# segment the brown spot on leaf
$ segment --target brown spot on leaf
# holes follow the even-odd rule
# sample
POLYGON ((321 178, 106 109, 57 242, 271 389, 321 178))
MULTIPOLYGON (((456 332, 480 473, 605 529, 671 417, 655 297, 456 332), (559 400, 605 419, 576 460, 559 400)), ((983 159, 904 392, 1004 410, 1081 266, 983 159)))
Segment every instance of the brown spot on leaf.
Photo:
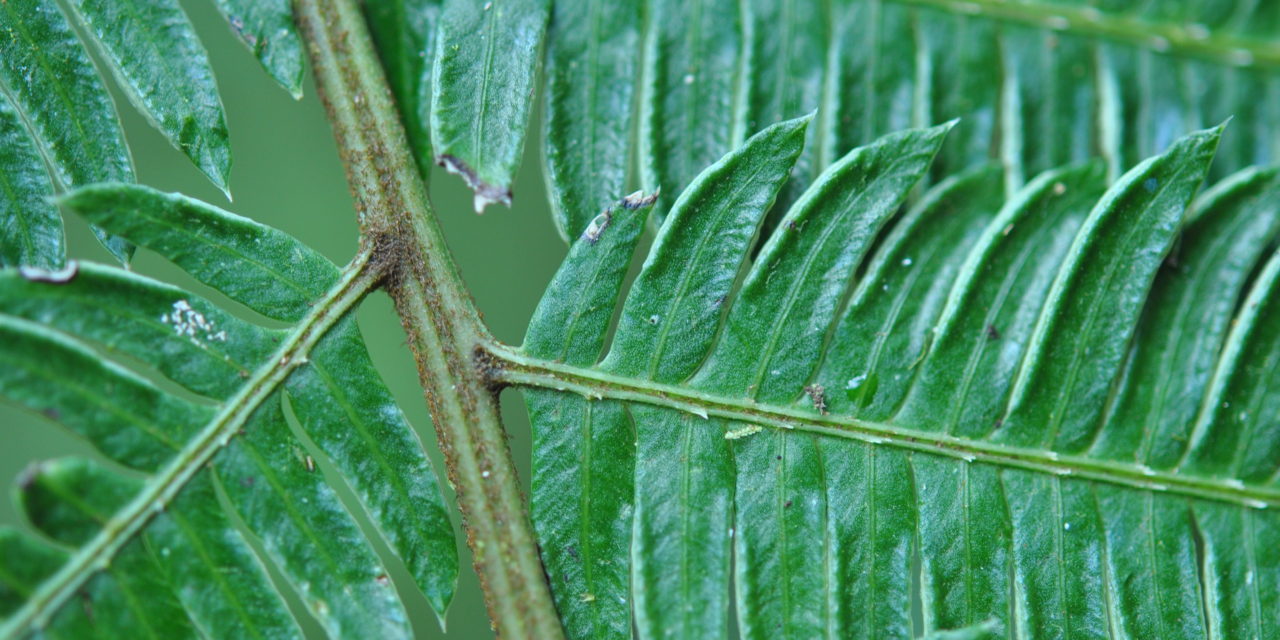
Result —
POLYGON ((822 415, 828 414, 825 398, 825 388, 821 385, 815 383, 805 387, 804 390, 809 396, 815 409, 822 415))
POLYGON ((660 188, 653 193, 646 195, 640 189, 622 198, 619 203, 623 208, 632 210, 650 206, 655 203, 661 192, 660 188))
POLYGON ((481 180, 475 170, 456 156, 449 154, 443 154, 436 157, 437 163, 449 172, 460 176, 472 190, 474 194, 474 208, 477 213, 482 213, 489 204, 498 203, 511 207, 512 199, 512 193, 509 187, 501 187, 489 184, 481 180))

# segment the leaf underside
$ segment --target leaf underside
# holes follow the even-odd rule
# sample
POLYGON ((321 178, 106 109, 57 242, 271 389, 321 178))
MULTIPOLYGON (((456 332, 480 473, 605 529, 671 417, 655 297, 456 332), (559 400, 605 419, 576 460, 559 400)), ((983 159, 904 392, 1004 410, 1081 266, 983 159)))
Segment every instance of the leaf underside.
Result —
POLYGON ((112 465, 75 457, 38 463, 20 477, 16 496, 23 515, 45 540, 9 528, 0 532, 0 636, 37 631, 70 637, 141 633, 155 637, 299 637, 300 631, 263 568, 273 564, 323 628, 334 636, 409 637, 408 617, 369 536, 383 536, 441 617, 451 598, 457 574, 456 544, 439 486, 420 442, 394 402, 369 358, 349 309, 332 309, 334 296, 350 284, 333 264, 284 234, 188 198, 117 183, 78 189, 59 201, 63 207, 168 259, 198 280, 286 328, 272 329, 241 319, 201 296, 113 267, 77 262, 58 272, 27 267, 0 271, 0 388, 7 399, 60 423, 92 444, 112 465), (347 484, 375 529, 363 531, 329 483, 347 484), (124 365, 138 362, 167 382, 161 387, 124 365), (261 541, 261 557, 247 543, 242 527, 261 541), (288 348, 310 338, 306 350, 288 348))
MULTIPOLYGON (((0 164, 0 266, 33 265, 56 268, 66 261, 62 222, 50 197, 95 182, 133 182, 134 171, 115 107, 88 51, 93 49, 124 95, 171 144, 185 155, 219 188, 229 195, 230 149, 226 119, 207 56, 178 0, 70 0, 65 12, 54 0, 15 0, 0 4, 0 139, 4 141, 0 164), (81 26, 87 42, 81 42, 73 25, 81 26)), ((296 96, 301 96, 302 49, 288 0, 216 0, 240 40, 247 43, 273 77, 296 96)), ((96 227, 94 231, 113 256, 127 264, 134 247, 96 227)))
POLYGON ((894 133, 840 157, 795 199, 753 260, 750 247, 817 121, 804 118, 768 127, 699 175, 674 203, 622 305, 614 335, 605 340, 646 211, 614 208, 609 226, 578 238, 535 314, 522 353, 556 363, 558 388, 525 391, 534 433, 532 513, 556 599, 570 637, 682 637, 794 637, 1280 637, 1280 520, 1279 386, 1271 379, 1280 356, 1280 254, 1272 250, 1280 224, 1280 173, 1250 169, 1231 175, 1194 201, 1222 135, 1222 127, 1188 135, 1108 185, 1104 164, 1088 163, 1046 171, 1004 199, 1005 171, 997 164, 948 177, 909 202, 910 192, 927 177, 951 125, 894 133))
MULTIPOLYGON (((476 190, 476 208, 510 199, 540 66, 545 65, 544 157, 555 223, 571 247, 517 354, 557 373, 522 380, 534 431, 533 519, 556 602, 570 637, 780 637, 1280 637, 1280 430, 1280 307, 1280 173, 1259 166, 1280 157, 1280 11, 1274 3, 1012 3, 987 0, 682 0, 401 0, 364 6, 417 162, 445 164, 476 190), (660 223, 657 239, 619 308, 630 261, 649 217, 660 223), (1178 136, 1232 118, 1231 125, 1178 136)), ((0 529, 0 634, 297 637, 300 632, 263 565, 271 565, 330 635, 404 637, 412 630, 370 537, 383 537, 441 616, 456 582, 456 548, 437 482, 416 437, 378 378, 350 314, 349 275, 288 237, 199 202, 124 184, 134 178, 113 104, 72 24, 80 26, 128 98, 223 190, 230 166, 224 118, 206 57, 176 1, 128 2, 8 0, 0 5, 0 264, 0 305, 0 389, 5 397, 70 427, 110 461, 70 458, 35 463, 19 480, 16 500, 37 535, 0 529), (196 295, 114 267, 66 262, 55 193, 61 206, 85 216, 121 260, 143 245, 273 323, 249 322, 196 295), (348 484, 359 507, 344 506, 328 482, 348 484), (366 511, 373 530, 360 527, 349 508, 366 511)), ((302 50, 286 1, 215 0, 232 29, 282 87, 301 96, 302 50)))
MULTIPOLYGON (((1271 2, 1016 2, 941 0, 751 0, 564 0, 552 3, 543 59, 533 54, 539 37, 530 34, 543 18, 541 1, 470 2, 444 3, 434 102, 429 107, 438 160, 464 176, 477 194, 477 203, 507 200, 533 97, 531 79, 544 64, 543 156, 555 221, 567 241, 578 237, 592 218, 633 188, 664 193, 658 209, 665 212, 698 172, 771 123, 817 111, 793 178, 779 195, 775 218, 825 169, 852 148, 889 132, 962 118, 929 174, 933 182, 989 160, 1003 165, 1006 196, 1045 170, 1095 157, 1105 158, 1112 179, 1145 157, 1161 152, 1183 133, 1232 119, 1211 174, 1214 181, 1245 167, 1276 162, 1280 157, 1280 10, 1271 2), (628 171, 634 153, 638 171, 628 171)), ((418 98, 397 94, 405 110, 429 108, 418 98)))

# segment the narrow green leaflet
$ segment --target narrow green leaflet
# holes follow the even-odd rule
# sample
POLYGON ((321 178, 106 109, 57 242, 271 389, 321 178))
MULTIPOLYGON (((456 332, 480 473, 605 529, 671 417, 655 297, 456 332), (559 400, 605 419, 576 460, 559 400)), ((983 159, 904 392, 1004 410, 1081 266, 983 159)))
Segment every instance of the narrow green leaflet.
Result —
POLYGON ((53 418, 94 445, 102 453, 126 466, 141 470, 154 470, 163 464, 198 425, 208 422, 214 413, 210 408, 187 402, 157 388, 145 380, 115 364, 103 361, 84 344, 34 323, 0 315, 0 336, 5 344, 0 378, 6 399, 53 418))
POLYGON ((284 233, 179 194, 163 194, 147 187, 119 185, 96 185, 78 190, 61 199, 58 203, 97 224, 133 238, 135 242, 162 255, 201 281, 270 318, 287 321, 299 321, 338 279, 338 269, 322 256, 284 233))
MULTIPOLYGON (((142 540, 128 547, 129 567, 113 563, 111 578, 116 584, 100 585, 102 590, 129 591, 125 606, 114 609, 95 608, 95 628, 144 628, 159 638, 153 627, 163 620, 153 614, 157 603, 168 605, 167 613, 185 627, 188 635, 220 636, 239 634, 265 638, 297 638, 301 633, 238 530, 223 515, 208 474, 197 477, 147 531, 142 540), (103 615, 125 615, 138 606, 149 607, 135 621, 100 620, 103 615), (132 583, 140 576, 149 577, 153 584, 142 590, 132 583), (187 611, 176 610, 178 602, 187 611), (182 620, 190 616, 189 626, 182 620)), ((99 529, 141 486, 141 482, 112 472, 90 460, 64 459, 41 463, 24 476, 19 495, 30 523, 54 539, 74 546, 99 529)), ((80 615, 63 613, 57 620, 64 625, 80 622, 80 615)))
POLYGON ((749 47, 745 33, 750 17, 744 14, 745 4, 731 0, 656 0, 649 5, 641 77, 639 152, 642 184, 646 192, 662 191, 668 194, 662 209, 666 209, 700 171, 743 143, 747 136, 746 109, 748 78, 747 64, 749 47))
POLYGON ((267 554, 299 590, 305 606, 331 636, 339 637, 367 633, 382 637, 407 637, 410 632, 406 614, 385 569, 359 529, 331 489, 316 472, 287 426, 282 408, 277 400, 263 404, 245 426, 246 434, 233 440, 215 462, 215 472, 226 494, 247 526, 262 538, 267 554))
MULTIPOLYGON (((924 195, 894 226, 869 264, 831 338, 830 353, 840 357, 828 357, 818 375, 815 392, 825 394, 818 400, 835 411, 876 418, 890 416, 903 399, 932 336, 931 331, 968 251, 995 215, 1003 185, 1001 172, 995 167, 986 167, 943 181, 924 195)), ((803 375, 786 379, 792 387, 803 375)))
MULTIPOLYGON (((348 295, 351 306, 363 289, 344 295, 353 278, 283 233, 190 199, 119 183, 81 189, 63 198, 62 205, 161 254, 198 279, 263 314, 295 324, 287 329, 266 329, 241 320, 196 295, 118 269, 74 263, 62 273, 29 269, 0 271, 0 331, 7 334, 0 352, 5 396, 70 427, 116 461, 147 472, 137 495, 102 512, 103 529, 86 540, 48 588, 34 591, 34 602, 61 604, 68 579, 93 586, 98 554, 126 553, 143 538, 166 540, 174 554, 186 553, 197 566, 159 558, 161 575, 173 582, 180 607, 204 629, 214 629, 213 612, 230 614, 269 637, 292 636, 297 629, 274 609, 274 592, 257 585, 257 561, 222 524, 226 519, 208 499, 215 483, 247 526, 261 538, 269 559, 301 593, 309 613, 331 633, 405 637, 410 631, 404 609, 376 552, 318 470, 326 462, 295 437, 284 418, 282 387, 304 431, 352 489, 394 551, 405 559, 417 584, 442 616, 457 578, 456 547, 440 490, 420 442, 378 378, 351 316, 333 315, 334 296, 348 295), (180 399, 93 352, 93 346, 149 364, 156 372, 208 399, 198 403, 180 399), (158 499, 167 501, 174 520, 148 520, 158 499), (211 457, 214 485, 201 470, 211 457), (183 502, 183 489, 206 496, 183 502), (193 581, 201 583, 199 598, 191 591, 193 581)), ((11 623, 21 628, 36 622, 22 606, 11 623)), ((113 599, 120 590, 107 584, 100 593, 113 599)))
POLYGON ((190 158, 213 183, 225 192, 231 164, 229 137, 222 106, 206 54, 185 14, 175 0, 73 0, 72 6, 93 34, 126 95, 173 145, 190 158))
POLYGON ((555 2, 549 26, 546 60, 545 160, 554 221, 565 240, 576 239, 596 215, 623 195, 631 156, 633 93, 640 55, 640 30, 643 23, 642 4, 639 0, 576 0, 555 2))
POLYGON ((226 19, 235 35, 251 50, 262 66, 276 82, 296 99, 300 99, 302 95, 304 53, 302 43, 294 25, 290 0, 214 0, 215 5, 226 19))
POLYGON ((53 193, 53 187, 40 155, 22 124, 17 113, 4 95, 0 94, 0 267, 26 265, 44 268, 58 268, 63 265, 65 253, 62 220, 56 208, 49 200, 53 193))
POLYGON ((1136 166, 1111 188, 1086 219, 1053 284, 1027 346, 1028 353, 1013 384, 1008 410, 997 430, 999 441, 1075 453, 1091 445, 1112 381, 1123 361, 1154 275, 1172 245, 1187 206, 1207 174, 1222 127, 1184 137, 1166 153, 1136 166))
POLYGON ((1266 266, 1241 304, 1241 310, 1224 347, 1202 410, 1189 437, 1187 455, 1179 462, 1179 467, 1253 483, 1263 483, 1275 486, 1280 478, 1280 437, 1273 425, 1280 398, 1274 378, 1280 367, 1280 322, 1277 318, 1276 306, 1280 299, 1280 253, 1273 252, 1266 266))
POLYGON ((439 23, 437 54, 434 59, 430 127, 437 163, 462 177, 474 193, 475 210, 479 213, 491 203, 511 205, 511 186, 520 159, 549 10, 547 0, 495 0, 481 3, 470 0, 444 0, 439 23))
POLYGON ((395 99, 414 157, 424 172, 432 166, 434 159, 431 149, 429 124, 432 86, 431 73, 435 51, 436 28, 440 11, 440 0, 393 0, 380 2, 367 2, 363 4, 366 20, 387 76, 387 80, 395 99))
POLYGON ((457 550, 448 512, 434 472, 418 438, 383 384, 369 385, 367 381, 381 379, 366 350, 353 317, 340 322, 311 354, 311 365, 295 374, 286 385, 293 410, 304 428, 347 478, 392 546, 403 559, 441 620, 453 595, 457 579, 457 550))
POLYGON ((158 550, 157 562, 167 581, 172 586, 191 617, 208 637, 222 637, 247 632, 265 638, 295 638, 301 635, 296 623, 272 588, 263 566, 253 553, 241 533, 230 521, 218 502, 211 476, 197 476, 176 500, 149 528, 146 535, 151 547, 158 550))
POLYGON ((681 381, 695 370, 711 345, 726 297, 730 294, 739 264, 743 263, 763 212, 771 206, 801 150, 809 116, 773 125, 752 137, 743 146, 704 170, 672 206, 668 223, 664 224, 622 310, 615 342, 602 366, 621 375, 639 376, 660 381, 681 381))
POLYGON ((992 429, 1003 412, 1007 390, 1020 362, 1017 350, 1029 339, 1046 293, 1083 221, 1104 190, 1104 170, 1099 163, 1047 171, 1014 195, 974 243, 941 312, 926 358, 918 364, 919 373, 896 420, 913 427, 979 437, 992 429))
POLYGON ((1280 177, 1275 170, 1248 169, 1218 183, 1194 205, 1180 239, 1158 274, 1133 344, 1109 426, 1092 450, 1101 457, 1136 460, 1153 468, 1167 469, 1177 464, 1186 449, 1189 433, 1200 409, 1200 393, 1213 371, 1243 289, 1266 247, 1274 241, 1280 224, 1280 177))
MULTIPOLYGON (((529 389, 524 393, 533 430, 532 521, 540 538, 562 540, 565 544, 541 548, 555 600, 569 637, 610 638, 629 635, 631 627, 628 563, 616 561, 630 553, 634 435, 631 421, 620 402, 599 402, 543 389, 529 389)), ((597 363, 635 246, 656 198, 641 201, 623 201, 598 216, 573 246, 549 288, 562 294, 545 296, 532 318, 523 348, 530 355, 581 365, 597 363)))
MULTIPOLYGON (((55 185, 61 189, 105 181, 132 181, 133 170, 118 119, 110 98, 89 57, 59 9, 52 3, 41 0, 15 0, 0 4, 0 90, 13 108, 51 171, 55 185)), ((98 233, 98 237, 112 254, 126 263, 133 250, 124 241, 98 233)), ((25 193, 24 198, 43 197, 43 192, 25 193)), ((60 252, 52 262, 59 263, 63 259, 60 252)))
POLYGON ((727 637, 734 626, 743 637, 1158 637, 1162 638, 1277 637, 1277 518, 1280 438, 1265 420, 1275 409, 1280 331, 1272 330, 1280 257, 1263 255, 1275 238, 1273 171, 1247 171, 1215 187, 1184 214, 1207 171, 1221 129, 1192 133, 1106 189, 1104 164, 1090 163, 1047 171, 1032 178, 1002 205, 1007 173, 993 167, 942 180, 899 215, 893 215, 928 169, 946 127, 890 135, 836 163, 793 205, 734 288, 751 237, 773 198, 741 200, 731 226, 711 201, 728 199, 743 176, 772 176, 777 157, 754 154, 765 133, 707 170, 676 202, 626 299, 608 356, 596 365, 639 222, 578 240, 539 308, 522 354, 508 356, 529 366, 504 375, 515 384, 538 386, 528 400, 536 437, 534 515, 553 587, 570 637, 727 637), (1181 464, 1152 467, 1135 455, 1143 438, 1189 439, 1181 464), (1120 422, 1126 404, 1162 410, 1160 424, 1120 422), (1179 389, 1179 404, 1153 405, 1151 384, 1179 389), (1057 413, 1062 396, 1029 391, 1069 389, 1072 414, 1057 413), (892 365, 858 380, 869 354, 892 365), (1195 299, 1220 310, 1188 313, 1172 313, 1195 299), (1073 427, 1058 440, 1046 415, 1073 427), (1204 324, 1205 331, 1168 330, 1166 323, 1204 324), (674 318, 680 329, 674 344, 661 326, 674 318), (1183 345, 1173 334, 1205 338, 1183 345))

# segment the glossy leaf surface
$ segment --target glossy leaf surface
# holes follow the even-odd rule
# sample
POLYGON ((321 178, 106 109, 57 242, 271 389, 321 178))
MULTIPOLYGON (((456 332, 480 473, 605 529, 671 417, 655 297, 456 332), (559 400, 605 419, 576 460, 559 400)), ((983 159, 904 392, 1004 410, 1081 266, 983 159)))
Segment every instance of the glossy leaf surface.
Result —
POLYGON ((1279 392, 1271 378, 1278 334, 1269 327, 1280 262, 1262 251, 1275 237, 1273 172, 1248 170, 1191 202, 1208 171, 1221 129, 1193 133, 1106 187, 1103 164, 1088 163, 1035 175, 1005 202, 1006 172, 987 167, 941 181, 907 206, 911 186, 928 177, 946 126, 886 136, 832 164, 792 206, 749 264, 741 287, 732 285, 772 198, 733 200, 792 153, 757 153, 776 125, 708 169, 677 199, 626 298, 608 356, 597 364, 635 232, 578 239, 541 304, 526 341, 526 354, 555 362, 557 391, 538 388, 527 395, 536 437, 534 515, 558 604, 572 637, 611 637, 628 633, 628 619, 640 637, 728 637, 734 625, 744 637, 1130 637, 1206 638, 1226 634, 1280 635, 1280 625, 1266 612, 1278 565, 1270 546, 1277 526, 1277 437, 1265 421, 1279 392), (1201 401, 1166 405, 1167 424, 1124 421, 1150 405, 1152 387, 1173 385, 1201 401), (1160 433, 1181 434, 1180 461, 1163 452, 1159 467, 1138 455, 1160 433), (1205 323, 1206 333, 1166 328, 1169 321, 1205 323), (674 345, 660 327, 674 318, 679 328, 674 345), (1221 299, 1202 311, 1185 301, 1221 299), (714 214, 730 201, 733 219, 714 214))
MULTIPOLYGON (((65 207, 165 257, 211 287, 265 315, 292 323, 288 329, 270 329, 245 321, 194 294, 119 269, 75 262, 64 272, 0 270, 3 394, 11 400, 65 424, 112 460, 146 473, 86 514, 64 509, 65 497, 85 492, 66 490, 40 503, 42 528, 77 552, 60 571, 83 581, 105 608, 154 588, 136 580, 173 585, 168 601, 156 599, 147 611, 92 622, 116 630, 137 627, 141 619, 178 626, 153 632, 159 638, 228 625, 209 617, 229 612, 266 637, 289 637, 298 633, 257 564, 273 563, 302 595, 309 614, 334 636, 376 631, 379 636, 398 637, 411 633, 402 604, 371 542, 318 469, 330 463, 395 551, 406 560, 415 582, 441 614, 452 596, 458 568, 455 544, 439 487, 419 440, 378 378, 351 316, 334 315, 302 354, 280 350, 305 338, 349 281, 334 265, 285 234, 197 201, 136 186, 115 184, 77 190, 61 200, 65 207), (108 358, 103 353, 147 364, 162 376, 202 397, 199 402, 180 397, 108 358), (267 555, 257 559, 210 496, 222 493, 240 520, 261 539, 267 555), (302 430, 317 450, 301 442, 285 418, 281 394, 272 384, 285 390, 302 430), (153 492, 169 490, 171 518, 153 518, 153 492), (213 452, 211 470, 191 466, 202 447, 213 452), (172 555, 156 554, 158 541, 165 540, 172 555), (141 538, 118 537, 127 525, 141 538), (138 568, 123 562, 141 552, 138 568)), ((61 578, 27 591, 10 624, 33 624, 22 611, 58 595, 61 578)), ((89 622, 64 612, 52 624, 75 630, 89 622)), ((107 492, 113 480, 87 484, 107 492)))
POLYGON ((246 45, 273 79, 296 99, 302 97, 303 69, 304 53, 302 43, 294 25, 290 0, 213 0, 216 6, 226 19, 235 36, 246 45))
POLYGON ((522 150, 549 10, 548 0, 497 0, 482 3, 469 0, 444 0, 439 21, 437 52, 434 59, 430 127, 436 162, 463 178, 474 193, 475 210, 480 213, 491 203, 510 204, 512 183, 522 150))
POLYGON ((72 4, 78 16, 94 35, 112 70, 129 99, 173 145, 190 158, 213 183, 225 192, 231 163, 229 137, 222 106, 206 54, 186 16, 175 0, 75 0, 72 4))
MULTIPOLYGON (((52 183, 60 190, 102 181, 132 181, 133 169, 114 106, 85 49, 58 7, 42 0, 16 0, 0 5, 0 85, 9 104, 47 165, 52 183)), ((126 263, 133 250, 125 242, 97 232, 109 252, 126 263)), ((47 247, 49 261, 60 264, 64 256, 57 247, 47 247)), ((37 183, 27 197, 42 197, 37 183)))

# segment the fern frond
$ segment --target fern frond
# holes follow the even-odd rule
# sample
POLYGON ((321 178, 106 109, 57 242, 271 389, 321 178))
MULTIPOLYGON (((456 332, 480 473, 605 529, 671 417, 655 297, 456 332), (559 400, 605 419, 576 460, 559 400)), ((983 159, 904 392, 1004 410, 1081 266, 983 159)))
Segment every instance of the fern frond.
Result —
POLYGON ((1189 204, 1208 172, 1222 128, 1191 134, 1107 187, 1100 163, 1050 170, 1003 202, 1001 171, 988 168, 941 181, 893 219, 914 184, 924 178, 949 126, 894 134, 851 152, 821 175, 792 206, 753 261, 749 248, 805 134, 800 121, 772 126, 701 174, 675 203, 625 300, 608 355, 599 359, 634 241, 639 215, 576 242, 540 305, 522 351, 507 353, 506 381, 525 386, 535 434, 533 512, 556 597, 571 637, 625 636, 632 622, 642 637, 724 637, 734 609, 743 637, 911 637, 965 627, 981 637, 994 625, 1020 637, 1053 637, 1064 628, 1082 634, 1191 638, 1276 631, 1266 603, 1280 586, 1272 505, 1280 504, 1274 410, 1280 394, 1267 373, 1280 346, 1270 315, 1280 256, 1266 254, 1280 219, 1280 186, 1273 171, 1246 170, 1189 204), (913 623, 913 592, 918 592, 922 630, 913 623), (750 264, 741 288, 733 285, 743 263, 750 264))
POLYGON ((363 252, 345 272, 283 233, 187 198, 130 185, 100 185, 73 191, 59 203, 113 233, 157 252, 205 284, 269 318, 289 323, 286 329, 270 329, 238 318, 197 295, 116 268, 74 263, 61 273, 27 269, 0 271, 0 332, 4 333, 0 387, 7 398, 68 426, 112 461, 143 474, 140 479, 81 461, 40 465, 20 485, 27 520, 69 550, 65 563, 45 563, 40 571, 9 567, 26 561, 5 555, 0 579, 7 587, 4 636, 42 629, 71 633, 85 623, 120 632, 163 621, 182 635, 228 627, 238 634, 297 634, 253 552, 245 546, 233 523, 237 518, 261 539, 268 559, 302 595, 309 612, 333 635, 410 635, 405 612, 374 548, 317 469, 334 467, 440 614, 451 599, 457 572, 456 546, 439 487, 422 447, 372 366, 350 312, 379 277, 363 252), (120 365, 102 360, 92 345, 146 364, 196 397, 166 391, 120 365), (80 609, 121 598, 146 604, 128 616, 81 618, 80 609), (314 457, 288 424, 283 403, 286 396, 304 434, 328 458, 314 457), (100 498, 80 501, 75 491, 49 489, 69 483, 104 487, 100 498), (232 575, 241 583, 204 583, 214 572, 232 575), (214 493, 223 495, 236 516, 219 514, 214 493), (216 619, 225 609, 241 612, 237 622, 216 619), (82 602, 75 596, 88 585, 90 597, 82 602))

